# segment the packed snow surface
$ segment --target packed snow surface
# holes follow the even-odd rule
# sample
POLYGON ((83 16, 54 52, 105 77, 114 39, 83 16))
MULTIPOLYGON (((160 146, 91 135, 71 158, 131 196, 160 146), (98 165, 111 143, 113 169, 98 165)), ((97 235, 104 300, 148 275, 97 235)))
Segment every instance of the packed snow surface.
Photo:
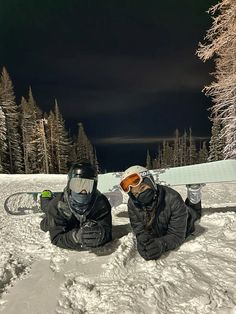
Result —
MULTIPOLYGON (((105 313, 147 314, 192 313, 203 313, 236 314, 236 183, 206 185, 203 189, 203 214, 201 221, 197 224, 195 234, 189 237, 183 245, 177 249, 166 253, 159 260, 146 262, 137 252, 135 239, 130 228, 126 205, 127 199, 117 188, 116 184, 118 173, 101 176, 100 190, 107 193, 113 208, 113 241, 100 248, 89 251, 69 251, 55 247, 50 242, 49 235, 40 230, 39 224, 42 217, 41 213, 18 216, 9 215, 4 210, 4 201, 10 194, 23 191, 40 191, 47 188, 56 191, 62 191, 66 182, 66 175, 0 175, 0 239, 0 313, 13 314, 46 314, 61 313, 65 314, 84 313, 94 314, 105 313)), ((176 187, 184 199, 186 195, 186 187, 176 187)))

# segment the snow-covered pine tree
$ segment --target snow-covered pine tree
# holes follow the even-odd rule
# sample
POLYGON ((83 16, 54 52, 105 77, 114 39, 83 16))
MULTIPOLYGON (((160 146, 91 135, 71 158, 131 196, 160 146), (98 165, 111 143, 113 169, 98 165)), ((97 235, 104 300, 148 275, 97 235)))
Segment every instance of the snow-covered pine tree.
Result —
POLYGON ((50 159, 50 152, 48 142, 47 144, 46 132, 45 128, 47 124, 47 119, 43 118, 37 120, 37 126, 36 130, 34 143, 35 143, 37 150, 38 157, 37 168, 37 173, 49 173, 50 159))
POLYGON ((205 38, 207 44, 200 44, 197 54, 204 61, 205 61, 215 56, 215 81, 205 88, 206 95, 210 95, 214 103, 212 107, 212 114, 218 117, 223 127, 222 136, 225 136, 226 144, 224 151, 224 158, 235 158, 236 145, 235 134, 235 124, 236 90, 236 8, 236 4, 235 0, 223 0, 216 5, 212 7, 209 11, 213 16, 217 14, 213 19, 212 27, 209 29, 205 38))
POLYGON ((173 163, 173 149, 170 145, 168 141, 164 140, 163 142, 161 154, 161 166, 162 168, 171 167, 173 163))
POLYGON ((29 87, 28 98, 28 102, 30 106, 34 111, 34 116, 35 114, 36 119, 41 119, 43 115, 42 111, 37 104, 35 100, 33 95, 31 86, 29 87))
POLYGON ((23 161, 23 154, 21 145, 20 141, 19 124, 19 115, 18 108, 15 101, 15 97, 12 82, 8 73, 5 67, 4 67, 1 74, 0 81, 0 101, 3 111, 5 115, 6 120, 7 154, 7 158, 6 162, 7 170, 11 173, 22 173, 24 168, 23 161))
POLYGON ((198 156, 198 161, 199 163, 203 163, 207 162, 208 158, 208 150, 206 145, 206 141, 204 141, 199 151, 198 156))
POLYGON ((150 170, 153 169, 152 161, 151 158, 150 154, 149 149, 147 149, 146 162, 146 168, 150 170))
POLYGON ((179 157, 178 156, 179 161, 178 166, 184 166, 184 149, 183 140, 183 136, 181 136, 179 137, 178 148, 179 148, 178 151, 178 155, 179 157))
POLYGON ((65 122, 60 112, 57 100, 55 100, 55 104, 54 111, 51 115, 50 122, 51 127, 50 128, 50 137, 49 141, 50 145, 50 150, 52 154, 52 162, 56 173, 67 173, 68 171, 68 159, 70 148, 71 142, 69 138, 68 133, 65 128, 65 122))
POLYGON ((223 158, 223 152, 225 145, 225 141, 223 136, 222 135, 222 126, 220 120, 217 116, 213 116, 211 119, 212 123, 211 136, 209 148, 209 154, 208 161, 215 161, 222 160, 223 158))
POLYGON ((6 120, 5 115, 3 111, 1 105, 0 108, 0 173, 4 173, 7 172, 6 165, 7 148, 6 127, 6 120))
POLYGON ((192 134, 192 130, 193 129, 189 128, 189 140, 188 153, 187 164, 191 165, 196 163, 197 161, 197 152, 196 145, 193 139, 192 134))
POLYGON ((236 159, 236 103, 235 106, 233 106, 231 105, 228 109, 228 113, 224 119, 224 124, 225 124, 228 126, 223 129, 222 138, 225 139, 226 144, 224 148, 223 152, 225 159, 236 159))
POLYGON ((32 142, 32 134, 34 131, 34 127, 35 127, 34 123, 34 119, 32 116, 32 112, 30 109, 29 105, 24 97, 22 97, 20 105, 20 122, 22 138, 23 155, 25 171, 26 174, 31 173, 31 167, 29 157, 32 152, 31 145, 32 145, 31 140, 32 142))
POLYGON ((28 102, 23 96, 22 98, 20 108, 20 123, 21 129, 24 158, 25 173, 35 173, 40 172, 38 168, 39 168, 38 161, 37 137, 38 131, 37 129, 39 126, 37 122, 39 118, 38 113, 40 109, 38 107, 35 102, 33 98, 31 89, 30 88, 28 102))
POLYGON ((183 139, 182 142, 182 147, 183 161, 183 165, 187 165, 188 163, 188 150, 187 137, 187 133, 185 129, 182 139, 183 139))
POLYGON ((55 153, 55 149, 54 130, 54 126, 55 116, 52 110, 50 112, 47 118, 47 126, 45 132, 46 130, 46 137, 49 149, 50 160, 49 165, 49 172, 52 173, 57 173, 56 169, 55 160, 56 160, 55 153))
POLYGON ((152 160, 153 169, 157 169, 161 167, 160 166, 158 162, 158 158, 157 157, 152 160))
POLYGON ((68 164, 69 166, 77 161, 77 136, 73 135, 72 136, 72 145, 71 143, 69 153, 68 160, 68 164))
POLYGON ((77 149, 77 162, 79 162, 83 160, 87 160, 94 164, 94 159, 93 148, 91 143, 88 138, 86 134, 82 123, 78 123, 79 130, 78 130, 77 149))
POLYGON ((179 164, 179 131, 177 128, 175 131, 174 149, 173 152, 173 166, 178 166, 179 164))
POLYGON ((94 161, 93 164, 96 169, 98 173, 100 173, 100 169, 97 157, 96 149, 94 145, 93 148, 94 161))

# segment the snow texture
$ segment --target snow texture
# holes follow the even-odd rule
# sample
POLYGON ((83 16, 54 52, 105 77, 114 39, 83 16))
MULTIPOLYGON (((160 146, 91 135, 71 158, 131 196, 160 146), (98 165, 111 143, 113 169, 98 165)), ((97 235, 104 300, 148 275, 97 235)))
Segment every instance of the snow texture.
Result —
MULTIPOLYGON (((135 238, 132 234, 127 213, 127 199, 112 184, 114 178, 118 178, 118 174, 106 174, 106 181, 111 184, 103 187, 103 191, 107 190, 113 207, 113 241, 100 248, 80 252, 64 250, 51 245, 48 233, 42 232, 39 227, 42 213, 19 216, 8 215, 3 208, 4 201, 10 194, 23 191, 40 191, 46 188, 55 191, 62 190, 66 182, 66 175, 0 175, 0 186, 1 190, 0 201, 0 247, 1 251, 0 260, 0 313, 13 314, 46 314, 61 313, 66 314, 85 313, 94 314, 103 313, 148 314, 153 313, 178 314, 205 313, 236 314, 236 183, 226 184, 213 184, 203 187, 203 214, 201 221, 197 224, 195 234, 189 237, 183 245, 177 249, 166 253, 159 260, 146 262, 137 252, 135 238)), ((186 193, 186 187, 175 187, 185 199, 186 193)))

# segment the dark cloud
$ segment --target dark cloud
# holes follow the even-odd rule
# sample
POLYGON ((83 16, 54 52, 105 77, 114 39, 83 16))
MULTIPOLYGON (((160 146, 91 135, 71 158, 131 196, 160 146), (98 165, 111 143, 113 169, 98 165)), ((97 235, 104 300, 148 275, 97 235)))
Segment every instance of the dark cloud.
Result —
MULTIPOLYGON (((77 122, 83 122, 88 135, 98 146, 98 154, 104 167, 125 166, 125 157, 122 162, 105 146, 117 140, 124 145, 126 140, 141 141, 143 150, 149 139, 152 144, 155 138, 172 137, 176 127, 183 130, 192 127, 194 136, 209 136, 210 126, 207 109, 211 102, 200 91, 211 79, 208 74, 213 68, 211 63, 206 65, 199 61, 195 54, 198 44, 202 39, 211 22, 205 11, 217 1, 211 0, 202 0, 194 1, 184 0, 180 2, 172 0, 161 1, 151 0, 144 1, 72 0, 60 0, 22 1, 15 0, 0 2, 0 36, 1 40, 0 65, 7 67, 13 80, 18 100, 26 94, 30 84, 37 102, 44 111, 52 109, 56 97, 68 127, 74 134, 77 130, 77 122)), ((143 156, 140 149, 133 145, 137 156, 143 156)), ((122 145, 116 145, 122 155, 123 150, 122 145)), ((128 163, 130 154, 124 152, 128 163)))
MULTIPOLYGON (((173 142, 175 139, 175 137, 135 137, 131 138, 126 136, 127 137, 114 137, 100 138, 95 141, 95 146, 96 144, 101 145, 109 145, 134 144, 147 144, 145 145, 154 144, 163 143, 163 141, 173 142)), ((193 137, 193 140, 198 141, 202 141, 207 140, 210 138, 208 137, 193 137)))

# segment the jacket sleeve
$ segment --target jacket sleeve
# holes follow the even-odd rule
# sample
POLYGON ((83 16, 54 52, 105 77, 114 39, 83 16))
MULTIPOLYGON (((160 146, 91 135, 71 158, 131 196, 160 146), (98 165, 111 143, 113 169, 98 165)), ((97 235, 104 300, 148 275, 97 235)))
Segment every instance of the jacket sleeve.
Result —
POLYGON ((168 250, 172 250, 174 249, 184 242, 186 235, 187 226, 188 212, 187 207, 184 202, 181 196, 179 194, 173 198, 170 204, 171 208, 171 215, 170 220, 168 226, 167 232, 165 236, 159 238, 165 251, 168 250))
MULTIPOLYGON (((62 248, 70 249, 75 250, 81 250, 81 245, 74 236, 75 232, 79 231, 79 227, 68 231, 67 221, 63 215, 63 213, 58 214, 57 204, 53 205, 48 212, 49 231, 52 244, 62 248)), ((103 231, 104 236, 102 240, 98 245, 104 244, 112 239, 112 228, 111 207, 108 201, 105 196, 101 196, 96 203, 93 210, 93 214, 86 220, 92 220, 97 222, 101 227, 103 231)))
MULTIPOLYGON (((93 212, 94 213, 91 217, 91 220, 93 220, 97 222, 97 223, 102 229, 104 236, 100 243, 97 245, 102 245, 112 240, 112 223, 111 206, 107 198, 103 195, 102 194, 96 205, 93 212)), ((90 217, 88 217, 89 221, 90 217)))
POLYGON ((143 211, 135 206, 131 200, 132 199, 129 199, 128 204, 128 213, 130 221, 131 226, 134 233, 137 236, 142 233, 144 232, 144 215, 143 211))
POLYGON ((76 239, 73 238, 74 229, 70 230, 68 230, 68 225, 66 217, 63 216, 63 213, 59 213, 57 207, 58 203, 56 200, 52 200, 52 201, 48 210, 47 218, 50 237, 52 244, 53 244, 61 248, 76 250, 80 250, 81 248, 81 244, 77 243, 76 239))
POLYGON ((157 237, 150 232, 146 230, 144 224, 143 211, 136 208, 130 201, 128 204, 128 209, 130 220, 131 226, 136 236, 137 242, 137 248, 140 254, 143 258, 147 260, 156 259, 160 257, 165 251, 174 249, 178 246, 184 241, 186 233, 187 223, 187 208, 180 195, 176 195, 170 203, 171 209, 171 215, 170 220, 168 226, 167 234, 161 237, 157 237))

